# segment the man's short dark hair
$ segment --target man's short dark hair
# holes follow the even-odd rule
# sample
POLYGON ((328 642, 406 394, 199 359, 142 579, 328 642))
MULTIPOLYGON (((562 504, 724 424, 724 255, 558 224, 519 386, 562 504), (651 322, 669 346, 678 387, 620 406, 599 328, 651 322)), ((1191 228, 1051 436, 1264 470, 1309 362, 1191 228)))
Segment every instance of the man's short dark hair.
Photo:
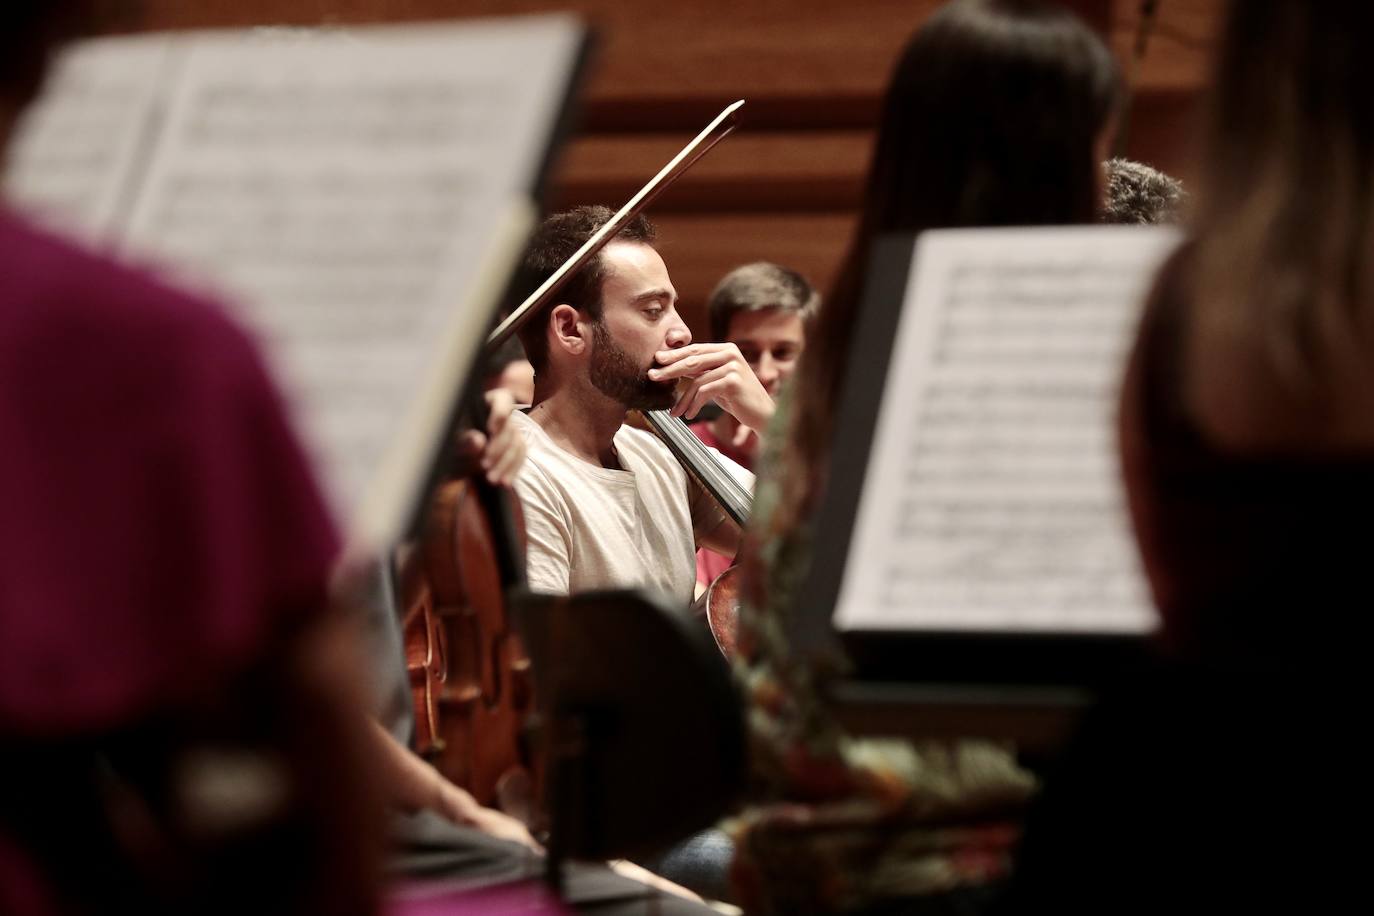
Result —
MULTIPOLYGON (((531 239, 525 256, 523 268, 532 289, 550 276, 615 214, 606 206, 590 205, 578 207, 547 217, 531 239)), ((547 327, 548 311, 554 304, 565 303, 585 313, 593 320, 600 320, 602 313, 602 286, 606 276, 606 268, 600 251, 579 271, 565 282, 553 300, 538 314, 526 321, 519 333, 527 357, 537 372, 547 366, 547 327)), ((650 244, 656 237, 656 228, 643 214, 639 214, 622 227, 612 240, 650 244)))
POLYGON ((820 296, 813 286, 799 273, 769 262, 755 262, 734 269, 720 281, 708 299, 707 306, 711 339, 718 342, 726 340, 731 322, 735 315, 746 312, 773 310, 798 313, 804 322, 809 322, 819 307, 820 296))
POLYGON ((1115 158, 1106 162, 1107 190, 1103 221, 1116 224, 1138 224, 1147 225, 1176 223, 1180 218, 1188 196, 1178 180, 1147 165, 1123 158, 1115 158))

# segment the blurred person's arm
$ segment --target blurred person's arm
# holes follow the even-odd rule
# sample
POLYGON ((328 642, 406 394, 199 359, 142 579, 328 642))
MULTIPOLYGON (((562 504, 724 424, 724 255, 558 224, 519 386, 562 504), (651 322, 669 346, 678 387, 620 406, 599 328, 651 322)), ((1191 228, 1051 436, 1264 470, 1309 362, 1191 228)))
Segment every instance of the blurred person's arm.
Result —
POLYGON ((489 482, 498 485, 511 485, 524 463, 527 452, 526 443, 509 419, 516 408, 516 400, 513 393, 503 388, 494 388, 484 394, 489 413, 485 432, 471 429, 459 434, 458 462, 466 464, 471 462, 480 465, 489 482))
POLYGON ((387 800, 392 805, 408 812, 430 810, 454 823, 471 827, 498 838, 522 844, 538 852, 542 849, 520 821, 498 811, 481 806, 471 794, 444 778, 437 770, 406 747, 374 720, 372 724, 374 750, 387 800))
MULTIPOLYGON (((446 778, 401 742, 378 721, 371 721, 375 756, 381 769, 386 800, 392 805, 408 812, 429 810, 454 823, 473 827, 498 838, 520 843, 536 850, 541 849, 523 824, 514 818, 480 805, 472 795, 446 778)), ((485 395, 489 413, 485 431, 467 430, 460 434, 458 461, 475 469, 479 466, 489 482, 499 485, 509 485, 525 461, 526 449, 524 441, 508 420, 516 405, 513 396, 505 390, 495 389, 485 395)))

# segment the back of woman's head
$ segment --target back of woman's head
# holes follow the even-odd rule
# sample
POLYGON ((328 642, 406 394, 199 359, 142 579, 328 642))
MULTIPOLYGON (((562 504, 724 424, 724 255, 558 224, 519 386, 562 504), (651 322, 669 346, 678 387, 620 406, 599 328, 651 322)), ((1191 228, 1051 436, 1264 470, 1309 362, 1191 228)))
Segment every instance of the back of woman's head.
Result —
POLYGON ((1216 71, 1197 221, 1196 304, 1206 312, 1207 325, 1241 346, 1278 387, 1300 400, 1321 396, 1356 367, 1369 365, 1374 299, 1374 107, 1374 59, 1367 44, 1374 33, 1374 6, 1361 3, 1294 3, 1283 0, 1248 0, 1232 4, 1216 71))
POLYGON ((811 509, 822 483, 837 396, 873 237, 884 232, 911 232, 941 227, 1067 224, 1092 220, 1102 179, 1098 143, 1106 136, 1120 92, 1119 72, 1110 52, 1091 29, 1067 11, 1031 0, 955 0, 937 11, 912 39, 897 63, 883 106, 863 212, 850 253, 824 309, 800 369, 780 509, 770 530, 789 530, 811 509))
POLYGON ((1100 166, 1094 148, 1116 106, 1120 82, 1112 54, 1089 28, 1066 10, 1027 0, 957 0, 943 7, 918 31, 899 60, 888 88, 868 188, 863 227, 870 232, 909 231, 935 227, 1071 223, 1090 220, 1096 205, 1100 166))

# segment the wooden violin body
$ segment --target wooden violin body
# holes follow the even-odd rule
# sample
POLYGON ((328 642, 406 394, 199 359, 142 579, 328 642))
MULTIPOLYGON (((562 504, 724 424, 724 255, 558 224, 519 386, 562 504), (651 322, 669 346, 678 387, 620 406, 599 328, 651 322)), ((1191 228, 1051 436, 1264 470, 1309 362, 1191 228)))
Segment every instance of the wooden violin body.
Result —
MULTIPOLYGON (((406 656, 416 717, 415 750, 431 762, 446 778, 468 790, 482 805, 512 808, 526 804, 532 792, 534 761, 526 735, 534 698, 529 660, 506 615, 504 571, 511 560, 500 555, 516 545, 506 545, 489 511, 492 500, 506 494, 479 492, 479 488, 496 489, 470 478, 447 481, 437 491, 422 538, 402 568, 403 622, 406 656)), ((510 532, 523 555, 524 530, 517 499, 503 499, 515 528, 510 532)))

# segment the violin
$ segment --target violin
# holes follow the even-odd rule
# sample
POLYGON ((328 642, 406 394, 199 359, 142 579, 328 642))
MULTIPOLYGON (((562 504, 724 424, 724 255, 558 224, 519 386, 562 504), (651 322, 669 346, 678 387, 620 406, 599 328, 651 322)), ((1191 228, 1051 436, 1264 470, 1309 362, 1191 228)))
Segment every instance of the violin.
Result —
MULTIPOLYGON (((417 725, 415 750, 433 763, 446 778, 469 791, 483 805, 500 807, 531 824, 538 773, 529 737, 534 698, 528 657, 506 614, 506 597, 525 586, 523 525, 520 520, 518 501, 477 474, 444 484, 433 499, 419 546, 411 553, 401 571, 403 630, 417 725)), ((741 100, 727 107, 567 261, 534 291, 488 336, 484 356, 499 348, 640 211, 734 129, 741 100)), ((663 414, 664 423, 701 446, 680 420, 663 414)), ((748 515, 749 496, 744 492, 743 509, 731 514, 741 526, 748 515)))

